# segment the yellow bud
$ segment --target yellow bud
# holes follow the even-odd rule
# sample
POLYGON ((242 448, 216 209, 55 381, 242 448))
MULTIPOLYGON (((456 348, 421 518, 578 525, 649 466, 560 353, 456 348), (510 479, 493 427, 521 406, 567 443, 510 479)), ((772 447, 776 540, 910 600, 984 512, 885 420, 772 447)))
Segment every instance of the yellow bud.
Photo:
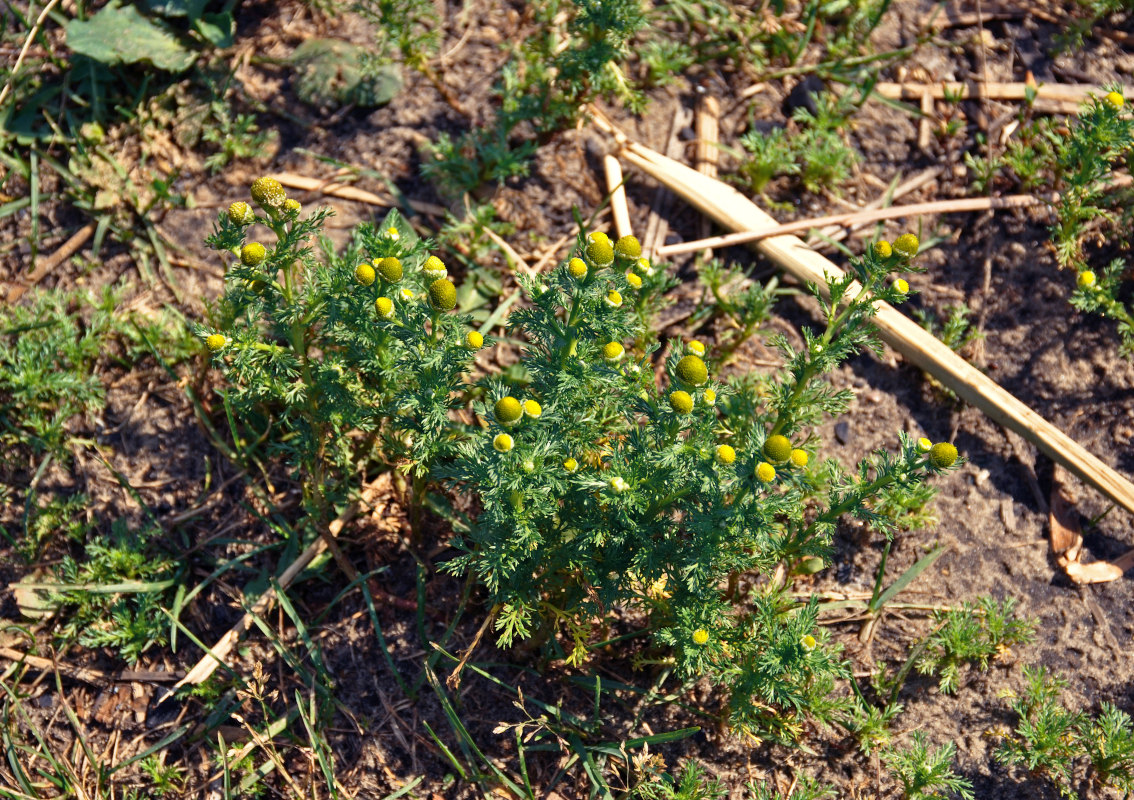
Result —
POLYGON ((1077 275, 1077 286, 1081 289, 1085 289, 1093 287, 1096 283, 1096 277, 1092 270, 1084 270, 1077 275))
POLYGON ((355 267, 354 274, 355 278, 358 283, 364 286, 370 286, 375 282, 376 276, 376 272, 372 265, 366 263, 362 263, 355 267))
POLYGON ((672 392, 669 396, 669 402, 672 409, 679 414, 688 414, 692 412, 694 405, 692 396, 687 392, 680 390, 672 392))
POLYGON ((809 652, 815 649, 817 645, 817 641, 814 636, 809 634, 802 637, 800 643, 804 650, 809 652))
POLYGON ((809 461, 809 455, 805 450, 799 449, 793 449, 791 452, 790 460, 793 465, 800 468, 806 467, 809 461))
POLYGON ((1105 97, 1106 101, 1113 107, 1116 109, 1121 109, 1124 104, 1124 98, 1122 94, 1117 91, 1110 91, 1105 97))
POLYGON ((641 245, 637 238, 631 235, 627 235, 619 238, 614 246, 614 251, 617 256, 629 259, 636 259, 641 256, 641 245))
POLYGON ((576 459, 572 457, 567 459, 563 462, 563 466, 565 470, 569 473, 575 473, 578 469, 579 465, 576 459))
POLYGON ((941 442, 934 445, 929 452, 929 461, 936 467, 940 469, 945 469, 953 465, 956 461, 959 453, 953 444, 946 442, 941 442))
POLYGON ((524 411, 522 404, 515 398, 511 396, 506 396, 497 400, 494 406, 494 414, 497 421, 504 425, 512 425, 519 421, 523 415, 524 411))
POLYGON ((920 453, 927 453, 932 447, 932 442, 928 438, 922 437, 917 440, 917 447, 920 453))
POLYGON ((389 318, 393 316, 394 310, 394 306, 392 300, 388 297, 381 296, 377 298, 375 302, 375 307, 379 315, 385 318, 389 318))
POLYGON ((446 277, 447 270, 443 261, 435 256, 430 256, 425 262, 422 267, 422 271, 425 277, 429 280, 438 280, 446 277))
POLYGON ((763 453, 772 463, 783 463, 789 460, 792 454, 792 446, 790 441, 787 437, 779 434, 768 437, 763 446, 763 453))
POLYGON ((717 397, 716 392, 712 389, 706 389, 703 394, 703 399, 706 405, 711 406, 715 406, 716 401, 717 397))
POLYGON ((262 207, 269 209, 277 209, 283 206, 286 199, 286 194, 282 185, 276 179, 269 177, 262 177, 253 182, 250 189, 250 193, 253 200, 262 207))
POLYGON ((699 646, 704 646, 709 640, 709 632, 701 627, 693 632, 692 637, 692 641, 699 646))
POLYGON ((885 240, 879 240, 873 244, 872 248, 874 254, 877 258, 885 260, 891 257, 893 251, 890 243, 885 240))
POLYGON ((602 351, 603 358, 609 362, 617 362, 623 357, 625 350, 622 344, 618 342, 609 342, 603 346, 602 351))
POLYGON ((723 465, 732 465, 736 460, 736 453, 734 448, 728 445, 719 445, 716 450, 716 460, 723 465))
POLYGON ((708 379, 707 368, 703 360, 698 355, 687 355, 678 362, 675 372, 677 376, 683 383, 693 386, 702 386, 708 379))
POLYGON ((907 259, 912 259, 919 252, 920 243, 917 236, 911 233, 901 234, 894 242, 893 247, 895 252, 907 259))
POLYGON ((906 280, 899 278, 894 281, 893 286, 897 292, 904 295, 909 292, 909 286, 906 280))
POLYGON ((614 290, 610 290, 607 294, 604 301, 609 307, 615 308, 619 307, 623 304, 623 300, 621 294, 614 290))
POLYGON ((586 264, 581 258, 572 258, 568 264, 568 273, 575 279, 581 281, 587 276, 588 269, 586 264))
POLYGON ((254 267, 258 266, 265 261, 267 254, 266 248, 261 244, 257 242, 251 242, 243 246, 241 250, 240 257, 241 261, 245 266, 254 267))
POLYGON ((706 352, 706 349, 704 344, 698 340, 691 340, 687 343, 686 348, 690 353, 703 358, 706 352))
POLYGON ((457 299, 456 288, 452 282, 444 278, 434 281, 429 288, 429 297, 433 308, 439 311, 449 311, 455 308, 457 299))
POLYGON ((506 433, 502 433, 495 436, 493 440, 493 447, 497 452, 504 453, 508 452, 513 449, 514 445, 513 437, 506 433))
POLYGON ((379 260, 375 265, 378 272, 384 280, 390 283, 397 283, 403 278, 403 268, 399 259, 391 256, 379 260))
POLYGON ((775 479, 776 475, 774 467, 770 464, 766 462, 759 462, 755 470, 755 474, 758 479, 765 483, 769 483, 775 479))
POLYGON ((482 334, 477 331, 469 331, 465 338, 467 346, 471 349, 477 350, 483 347, 484 343, 484 338, 482 334))
POLYGON ((217 353, 224 349, 228 343, 228 339, 223 334, 217 333, 213 333, 208 336, 205 341, 207 347, 210 352, 217 353))
POLYGON ((542 408, 539 403, 531 399, 527 399, 522 402, 523 411, 525 415, 534 419, 538 419, 542 414, 542 408))
POLYGON ((632 271, 628 271, 625 276, 628 284, 635 289, 640 289, 643 284, 642 278, 632 271))

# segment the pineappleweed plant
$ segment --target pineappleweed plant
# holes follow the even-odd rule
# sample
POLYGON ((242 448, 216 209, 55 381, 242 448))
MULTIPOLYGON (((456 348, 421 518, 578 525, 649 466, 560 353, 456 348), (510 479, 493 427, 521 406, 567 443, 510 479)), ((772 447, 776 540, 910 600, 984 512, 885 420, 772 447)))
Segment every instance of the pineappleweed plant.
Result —
POLYGON ((832 389, 823 377, 852 354, 880 347, 870 322, 877 301, 900 303, 911 290, 898 273, 909 270, 919 244, 912 234, 876 244, 842 277, 812 289, 824 313, 823 330, 803 329, 801 348, 778 336, 787 365, 779 375, 714 376, 703 345, 655 341, 637 304, 669 279, 644 257, 635 238, 580 233, 574 255, 547 275, 516 278, 528 303, 507 318, 508 332, 526 342, 518 357, 531 381, 519 386, 490 373, 469 384, 474 351, 493 344, 454 311, 456 292, 441 263, 395 214, 377 230, 364 225, 349 252, 316 260, 305 243, 321 227, 325 211, 305 217, 264 178, 252 187, 260 213, 238 202, 221 219, 210 243, 234 256, 214 327, 198 331, 227 377, 226 408, 277 429, 274 439, 311 489, 304 494, 315 511, 330 479, 343 490, 372 457, 480 498, 481 512, 445 568, 473 575, 487 588, 500 646, 531 638, 556 650, 564 632, 567 661, 581 665, 615 609, 649 636, 650 653, 690 681, 704 675, 725 688, 735 728, 778 741, 798 740, 807 715, 829 720, 847 708, 835 686, 849 671, 816 622, 817 602, 800 603, 790 592, 794 567, 826 558, 838 519, 848 514, 887 534, 895 522, 875 508, 882 494, 914 490, 958 461, 954 445, 899 436, 897 452, 876 451, 850 473, 831 461, 815 466, 816 425, 825 415, 845 412, 852 395, 832 389), (274 248, 250 251, 246 235, 254 221, 277 234, 274 248), (478 424, 461 424, 455 411, 469 404, 478 424), (752 578, 745 594, 737 591, 742 574, 752 578))

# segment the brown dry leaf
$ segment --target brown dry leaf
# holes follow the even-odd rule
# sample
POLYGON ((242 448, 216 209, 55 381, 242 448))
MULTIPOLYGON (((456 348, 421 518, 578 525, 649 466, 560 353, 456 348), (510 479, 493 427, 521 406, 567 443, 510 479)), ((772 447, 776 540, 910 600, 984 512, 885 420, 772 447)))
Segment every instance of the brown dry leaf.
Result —
POLYGON ((1108 582, 1122 577, 1124 571, 1120 567, 1105 561, 1093 562, 1089 564, 1082 564, 1076 561, 1072 561, 1062 566, 1072 581, 1077 584, 1086 584, 1108 582))
POLYGON ((1079 523, 1073 512, 1073 506, 1057 482, 1051 493, 1049 518, 1050 522, 1050 539, 1052 551, 1057 554, 1067 553, 1069 558, 1076 561, 1081 550, 1082 540, 1079 523))
MULTIPOLYGON (((1113 581, 1121 577, 1127 566, 1101 561, 1085 564, 1080 562, 1083 552, 1083 539, 1079 522, 1073 510, 1073 503, 1064 492, 1060 479, 1061 470, 1057 467, 1050 502, 1050 530, 1049 534, 1052 551, 1057 555, 1056 562, 1074 583, 1080 585, 1113 581)), ((1134 554, 1128 553, 1121 559, 1132 560, 1134 554)))

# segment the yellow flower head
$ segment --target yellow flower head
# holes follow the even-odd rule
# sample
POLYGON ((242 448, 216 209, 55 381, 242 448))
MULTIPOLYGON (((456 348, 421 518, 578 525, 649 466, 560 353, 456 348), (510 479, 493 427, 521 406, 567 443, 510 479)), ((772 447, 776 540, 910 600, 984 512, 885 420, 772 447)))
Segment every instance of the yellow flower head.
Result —
POLYGON ((817 645, 817 641, 814 636, 809 634, 801 637, 800 643, 804 650, 808 652, 814 650, 817 645))
POLYGON ((524 414, 533 419, 538 419, 542 414, 542 408, 538 402, 532 399, 528 399, 523 401, 522 405, 524 414))
POLYGON ((578 470, 579 466, 578 461, 572 457, 567 459, 563 462, 563 466, 565 470, 569 473, 574 473, 578 470))
POLYGON ((597 268, 609 267, 614 262, 614 250, 608 237, 604 233, 596 232, 588 235, 588 243, 584 250, 584 257, 597 268))
POLYGON ((603 301, 610 307, 615 308, 619 307, 623 304, 623 300, 621 294, 614 290, 610 290, 603 301))
POLYGON ((512 425, 519 421, 523 415, 524 411, 522 404, 515 398, 511 396, 506 396, 498 399, 494 406, 494 414, 497 421, 504 425, 512 425))
POLYGON ((224 349, 228 343, 227 337, 219 333, 213 333, 208 336, 205 341, 207 349, 211 352, 216 353, 224 349))
POLYGON ((632 235, 627 235, 619 238, 614 246, 614 251, 617 256, 628 259, 636 259, 641 256, 641 246, 639 240, 632 235))
POLYGON ((956 461, 959 453, 953 444, 946 442, 941 442, 934 445, 930 450, 928 455, 930 463, 939 469, 945 469, 952 466, 956 461))
POLYGON ((252 208, 248 203, 241 201, 237 201, 230 205, 227 212, 227 216, 231 223, 242 226, 251 224, 254 220, 255 215, 252 208))
POLYGON ((479 331, 469 331, 466 335, 465 339, 467 347, 474 350, 478 350, 484 346, 484 337, 479 331))
POLYGON ((736 459, 736 453, 734 448, 726 444, 717 447, 715 455, 718 462, 723 465, 731 465, 735 463, 736 459))
POLYGON ((390 256, 383 258, 376 263, 377 271, 385 281, 393 284, 399 282, 403 276, 403 266, 398 258, 390 256))
POLYGON ((692 397, 689 393, 682 390, 673 391, 669 396, 669 403, 674 412, 681 414, 688 414, 692 412, 694 406, 694 402, 692 397))
POLYGON ((1106 102, 1116 109, 1121 109, 1124 104, 1124 98, 1122 94, 1117 91, 1110 91, 1105 97, 1106 102))
POLYGON ((407 301, 412 301, 416 299, 416 296, 413 291, 407 288, 402 288, 400 291, 402 298, 407 301))
POLYGON ((357 282, 364 286, 370 286, 375 282, 376 276, 376 272, 372 265, 365 263, 361 263, 354 269, 354 276, 357 282))
POLYGON ((917 447, 919 452, 924 453, 928 453, 932 447, 932 442, 928 438, 922 437, 917 440, 917 447))
POLYGON ((648 276, 652 276, 654 271, 650 261, 646 257, 641 257, 636 260, 634 268, 638 273, 648 277, 648 276))
POLYGON ((703 358, 706 352, 706 347, 701 341, 693 339, 686 344, 687 351, 699 357, 703 358))
POLYGON ((422 271, 427 280, 439 280, 447 276, 447 270, 443 261, 435 256, 430 256, 425 262, 422 267, 422 271))
POLYGON ((799 449, 793 449, 791 452, 790 460, 793 465, 799 468, 806 467, 809 461, 809 455, 805 450, 799 449))
POLYGON ((783 463, 789 460, 792 454, 793 449, 790 440, 785 436, 781 434, 777 434, 769 437, 765 442, 763 448, 764 455, 773 463, 783 463))
POLYGON ((243 246, 241 250, 240 257, 241 261, 245 266, 254 267, 258 266, 265 261, 267 254, 266 248, 261 244, 257 242, 251 242, 243 246))
POLYGON ((762 461, 758 463, 755 472, 756 477, 761 481, 765 483, 770 483, 775 479, 776 475, 775 469, 771 464, 762 461))
POLYGON ((909 286, 906 280, 899 278, 893 282, 893 288, 899 293, 903 295, 907 294, 909 291, 909 286))
POLYGON ((609 485, 614 492, 619 494, 623 493, 629 489, 629 484, 622 478, 617 476, 609 480, 609 485))
POLYGON ((625 276, 628 284, 635 289, 640 289, 643 284, 642 278, 632 271, 628 271, 625 276))
POLYGON ((912 259, 919 252, 920 243, 917 236, 911 233, 906 233, 898 237, 893 244, 893 250, 906 259, 912 259))
POLYGON ((891 257, 893 250, 890 243, 886 240, 879 240, 873 244, 872 248, 875 256, 880 259, 887 259, 891 257))
POLYGON ((588 269, 586 263, 581 259, 576 257, 571 259, 568 263, 568 273, 575 279, 581 281, 587 276, 588 269))
POLYGON ((381 296, 376 299, 375 303, 375 307, 379 315, 385 318, 389 318, 393 316, 394 312, 394 306, 392 301, 389 297, 381 296))
POLYGON ((301 204, 296 200, 289 198, 284 201, 284 211, 290 215, 297 215, 301 212, 302 208, 301 204))
POLYGON ((699 356, 690 354, 683 357, 678 363, 675 371, 679 380, 688 385, 695 386, 702 386, 708 379, 708 372, 705 363, 699 356))
POLYGON ((439 311, 449 311, 455 308, 457 299, 456 288, 452 282, 446 279, 440 279, 433 282, 429 288, 429 297, 433 308, 439 311))
POLYGON ((276 179, 269 177, 261 177, 251 184, 250 193, 253 200, 262 207, 269 209, 277 209, 283 206, 286 199, 286 194, 282 185, 276 179))
POLYGON ((514 441, 513 437, 506 433, 502 433, 495 436, 493 440, 493 447, 497 452, 506 453, 512 450, 514 446, 514 441))
POLYGON ((1096 283, 1096 276, 1094 272, 1089 270, 1084 270, 1077 275, 1077 286, 1081 289, 1087 289, 1093 287, 1096 283))
POLYGON ((400 233, 396 227, 388 227, 384 232, 384 237, 390 240, 396 241, 400 239, 400 233))
POLYGON ((716 392, 712 389, 706 389, 702 396, 706 405, 711 406, 715 406, 717 397, 716 392))
POLYGON ((602 349, 602 354, 604 359, 609 362, 617 362, 621 360, 625 353, 625 349, 621 343, 612 341, 604 345, 602 349))
POLYGON ((692 638, 693 643, 699 646, 703 646, 709 642, 709 635, 708 631, 702 628, 700 628, 693 631, 692 638))

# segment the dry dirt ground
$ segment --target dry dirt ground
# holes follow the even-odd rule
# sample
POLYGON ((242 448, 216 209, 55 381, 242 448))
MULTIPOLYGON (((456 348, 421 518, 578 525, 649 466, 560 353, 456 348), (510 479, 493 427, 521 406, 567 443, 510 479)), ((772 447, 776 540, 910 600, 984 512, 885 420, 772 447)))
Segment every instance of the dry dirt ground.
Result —
MULTIPOLYGON (((1129 578, 1087 587, 1074 586, 1055 565, 1046 541, 1051 497, 1063 486, 1084 524, 1108 509, 1101 496, 1056 471, 1031 445, 950 398, 918 371, 890 354, 855 358, 832 378, 858 395, 842 429, 823 429, 824 453, 850 464, 875 447, 893 447, 898 430, 955 441, 968 464, 940 481, 936 527, 898 538, 887 572, 894 576, 939 542, 950 549, 903 597, 947 606, 984 595, 1018 599, 1020 614, 1040 620, 1036 642, 1005 655, 988 672, 965 671, 957 694, 942 695, 934 682, 913 675, 902 692, 897 731, 924 730, 934 743, 957 742, 959 768, 982 798, 1055 798, 1043 782, 1018 780, 993 761, 990 730, 1010 721, 1000 691, 1021 686, 1021 665, 1042 664, 1068 677, 1073 701, 1093 710, 1103 700, 1134 711, 1134 664, 1128 654, 1134 627, 1134 596, 1129 578)), ((1128 477, 1134 475, 1134 364, 1120 357, 1113 325, 1072 311, 1066 302, 1073 282, 1058 270, 1048 245, 1045 212, 1009 211, 922 219, 922 237, 938 241, 921 259, 928 272, 912 278, 916 306, 936 311, 965 302, 985 335, 965 353, 1003 386, 1128 477)), ((242 196, 251 178, 270 169, 324 177, 333 171, 300 149, 379 171, 413 199, 443 202, 419 176, 421 140, 469 125, 421 77, 409 77, 407 89, 385 108, 320 117, 309 109, 311 128, 279 118, 280 150, 271 164, 240 164, 217 179, 184 177, 198 208, 168 213, 161 231, 206 268, 177 270, 190 319, 221 291, 220 271, 201 242, 219 208, 242 196)), ((364 604, 355 592, 314 625, 342 706, 330 735, 342 784, 360 797, 380 797, 420 774, 417 796, 472 796, 421 726, 424 721, 453 745, 442 709, 427 690, 414 703, 404 697, 383 663, 364 604)), ((127 372, 108 370, 109 406, 92 432, 149 505, 166 521, 195 504, 208 466, 215 488, 236 475, 199 430, 184 392, 154 363, 127 372)), ((657 749, 670 765, 694 757, 741 795, 743 782, 759 778, 786 786, 795 767, 835 785, 839 797, 893 796, 877 762, 860 756, 838 731, 816 731, 814 756, 738 740, 705 718, 670 705, 639 708, 640 698, 618 691, 604 708, 607 741, 700 724, 699 735, 657 749)), ((883 77, 913 69, 916 80, 970 79, 1018 81, 1030 70, 1038 80, 1094 83, 1130 80, 1134 56, 1103 36, 1070 53, 1049 57, 1055 26, 1023 11, 1006 20, 944 29, 938 43, 883 77)), ((794 197, 773 185, 771 196, 792 206, 783 219, 830 213, 875 199, 891 180, 943 165, 942 173, 904 203, 970 194, 958 140, 934 137, 920 149, 916 120, 872 101, 860 112, 849 138, 863 155, 857 177, 840 195, 794 197)), ((574 229, 572 206, 587 214, 603 202, 600 158, 610 143, 586 126, 559 136, 542 148, 530 177, 509 182, 485 196, 515 226, 514 247, 529 258, 574 229)), ((61 702, 74 708, 97 751, 154 743, 174 719, 193 721, 200 708, 193 699, 171 709, 154 705, 157 683, 121 682, 114 688, 71 679, 65 669, 61 696, 50 679, 37 684, 33 706, 63 749, 70 747, 69 728, 58 723, 61 702)), ((365 518, 344 534, 346 553, 360 569, 378 569, 379 617, 394 660, 411 681, 424 654, 414 611, 415 567, 387 496, 381 518, 365 518)), ((443 53, 461 43, 443 75, 467 109, 484 109, 503 40, 522 34, 517 9, 476 2, 447 33, 443 53)), ((241 11, 239 36, 271 61, 312 35, 331 33, 365 42, 366 29, 350 19, 314 17, 303 6, 260 3, 241 11)), ((504 682, 532 697, 587 715, 594 696, 572 670, 525 653, 501 653, 486 641, 475 656, 504 682)), ((458 698, 462 717, 482 749, 515 769, 513 736, 496 725, 523 720, 506 691, 468 674, 458 698)), ((888 613, 870 644, 859 643, 859 622, 832 627, 858 674, 901 662, 931 624, 924 613, 888 613)), ((239 478, 209 497, 205 510, 180 526, 191 549, 217 537, 266 541, 271 535, 253 513, 239 478)), ((882 542, 849 527, 839 534, 835 565, 814 578, 816 591, 869 592, 879 560, 882 542)), ((643 118, 614 115, 632 136, 664 152, 676 114, 692 109, 697 91, 684 85, 656 92, 643 118)), ((239 618, 240 576, 231 576, 203 593, 186 613, 186 623, 201 640, 212 643, 239 618)), ((85 490, 102 513, 138 513, 137 508, 97 464, 79 459, 71 475, 57 473, 44 484, 57 491, 85 490)), ((440 547, 429 554, 424 625, 432 639, 447 625, 463 584, 434 570, 449 554, 440 547)), ((1090 557, 1109 560, 1134 546, 1130 513, 1115 508, 1084 531, 1090 557)), ((746 86, 737 74, 706 76, 704 89, 723 100, 722 139, 730 142, 746 125, 748 107, 731 102, 746 86)), ((237 71, 250 94, 273 104, 294 105, 286 71, 266 62, 237 71)), ((233 657, 242 674, 263 660, 271 686, 293 692, 289 670, 256 633, 233 657)), ((344 579, 330 568, 290 592, 303 617, 312 620, 341 589, 344 579)), ((898 0, 876 42, 880 49, 904 43, 930 4, 898 0)), ((337 210, 330 233, 341 240, 353 224, 385 212, 364 205, 297 192, 305 206, 325 202, 337 210)), ((702 224, 696 213, 671 196, 660 202, 671 242, 698 238, 702 224)), ((651 181, 628 170, 627 190, 634 228, 643 231, 659 195, 651 181)), ((632 671, 628 651, 605 653, 593 666, 606 680, 647 687, 655 675, 632 671)), ((782 103, 797 79, 769 81, 751 100, 756 119, 783 119, 782 103)), ((183 644, 149 652, 138 669, 178 671, 192 666, 200 651, 183 644)), ((181 742, 167 756, 190 769, 190 785, 200 787, 210 766, 200 742, 181 742)), ((815 320, 811 306, 790 297, 778 303, 774 328, 790 331, 815 320)), ((1009 103, 962 102, 970 133, 1014 111, 1009 103)), ((484 612, 475 594, 451 646, 457 652, 471 642, 484 612)), ((122 666, 101 655, 72 650, 59 656, 63 664, 114 671, 122 666)), ((91 283, 135 275, 127 257, 118 254, 85 279, 91 283)), ((558 768, 558 752, 529 762, 533 783, 543 785, 558 768)), ((756 342, 733 369, 765 369, 772 352, 756 342)), ((562 797, 586 796, 585 777, 575 770, 556 789, 562 797)), ((766 277, 773 269, 742 248, 724 254, 766 277)), ((686 701, 712 711, 720 704, 709 686, 698 686, 686 701)), ((171 300, 159 290, 136 290, 133 302, 154 307, 171 300)), ((10 553, 0 570, 3 583, 21 577, 27 569, 10 553)), ((693 132, 677 124, 678 157, 691 160, 693 132)), ((9 592, 0 592, 0 614, 11 623, 20 618, 9 592)), ((672 267, 687 284, 692 281, 691 259, 679 258, 672 267)), ((288 640, 296 636, 285 618, 273 613, 270 620, 288 640)), ((70 279, 66 264, 43 282, 47 287, 70 279)), ((195 365, 185 364, 183 384, 197 381, 195 365)), ((358 186, 382 193, 381 183, 364 177, 358 186)), ((665 335, 691 335, 678 321, 665 335)), ((687 285, 677 290, 687 303, 695 294, 687 285)), ((437 541, 449 535, 436 520, 437 541)))

